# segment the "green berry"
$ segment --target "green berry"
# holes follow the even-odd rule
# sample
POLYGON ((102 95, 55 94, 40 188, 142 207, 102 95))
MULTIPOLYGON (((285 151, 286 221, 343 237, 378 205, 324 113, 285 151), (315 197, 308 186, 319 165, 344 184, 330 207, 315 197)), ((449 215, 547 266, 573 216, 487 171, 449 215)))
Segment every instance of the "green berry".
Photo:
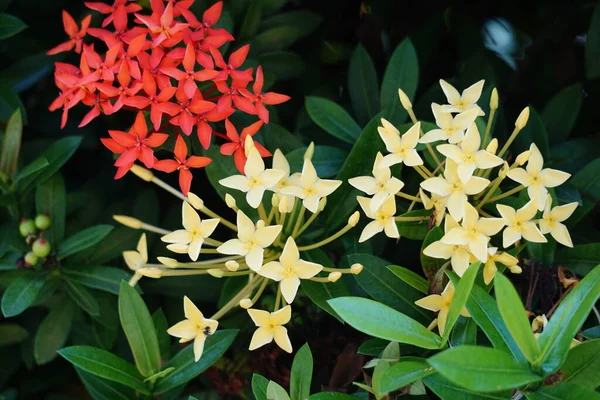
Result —
POLYGON ((50 217, 46 214, 39 214, 35 219, 35 226, 39 229, 43 231, 47 230, 51 225, 51 221, 50 217))
POLYGON ((50 244, 47 240, 43 239, 38 239, 33 243, 32 250, 33 252, 37 257, 44 258, 50 254, 51 248, 50 244))
POLYGON ((38 256, 36 256, 33 252, 29 252, 25 255, 24 259, 26 267, 27 266, 33 266, 37 264, 38 262, 38 256))
POLYGON ((27 237, 30 234, 34 234, 38 231, 37 230, 36 226, 33 220, 29 219, 23 218, 20 223, 19 228, 20 233, 23 237, 27 237))

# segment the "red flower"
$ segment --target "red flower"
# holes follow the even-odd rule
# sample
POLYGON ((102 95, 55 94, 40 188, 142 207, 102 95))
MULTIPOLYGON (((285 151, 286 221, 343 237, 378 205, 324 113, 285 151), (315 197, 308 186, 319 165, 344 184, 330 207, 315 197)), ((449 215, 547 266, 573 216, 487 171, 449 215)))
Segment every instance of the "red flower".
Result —
POLYGON ((211 159, 207 157, 192 156, 187 157, 188 150, 185 142, 181 135, 178 135, 176 141, 174 152, 175 158, 174 160, 158 160, 154 165, 154 169, 169 173, 179 170, 179 184, 183 194, 187 196, 190 189, 193 176, 189 169, 192 168, 201 168, 211 163, 211 159))
POLYGON ((164 87, 157 96, 157 85, 151 73, 146 68, 143 73, 142 82, 143 80, 143 89, 147 96, 136 96, 124 99, 124 104, 138 109, 144 109, 150 106, 150 118, 153 124, 154 129, 157 130, 161 126, 163 112, 158 105, 167 102, 171 99, 177 90, 175 87, 164 87))
POLYGON ((203 100, 199 91, 194 92, 194 96, 190 98, 185 94, 184 87, 184 81, 180 81, 176 94, 175 94, 178 104, 170 103, 166 102, 158 104, 157 107, 160 111, 168 114, 173 117, 169 122, 175 126, 179 126, 185 135, 189 136, 191 133, 196 122, 196 115, 207 112, 215 108, 215 104, 211 102, 203 100))
POLYGON ((217 103, 217 112, 223 112, 231 108, 233 103, 234 106, 240 110, 246 113, 254 115, 256 114, 256 110, 251 100, 248 99, 240 94, 239 89, 244 87, 247 83, 236 81, 234 79, 229 87, 225 81, 216 81, 215 84, 217 88, 222 94, 217 103))
POLYGON ((232 53, 229 58, 228 63, 225 62, 220 52, 214 48, 210 48, 210 51, 214 59, 215 65, 223 70, 213 79, 216 81, 225 81, 230 76, 242 86, 246 86, 252 79, 251 73, 252 69, 250 68, 244 71, 238 71, 237 68, 241 67, 245 61, 249 51, 250 45, 245 45, 232 53))
POLYGON ((72 50, 74 47, 77 54, 81 53, 83 41, 83 37, 85 36, 91 20, 91 15, 86 16, 82 21, 81 25, 81 29, 79 29, 77 24, 70 14, 66 11, 63 10, 62 15, 64 29, 70 38, 71 39, 47 51, 46 55, 53 55, 62 52, 72 50))
POLYGON ((131 0, 115 0, 114 4, 111 6, 105 3, 99 2, 85 2, 84 4, 89 8, 104 14, 110 14, 102 21, 102 26, 103 28, 109 25, 114 20, 113 24, 118 31, 120 26, 127 26, 127 14, 136 12, 142 10, 142 6, 134 3, 126 4, 131 0))
MULTIPOLYGON (((245 164, 247 158, 245 154, 244 147, 246 138, 248 135, 252 136, 256 134, 263 124, 260 120, 243 129, 241 135, 239 135, 234 125, 227 119, 225 121, 226 135, 230 142, 223 144, 220 148, 221 155, 233 155, 235 164, 238 170, 243 174, 245 164)), ((271 153, 261 145, 255 141, 254 145, 262 157, 267 157, 271 155, 271 153)))
POLYGON ((261 65, 257 67, 256 78, 253 87, 254 95, 244 88, 240 88, 239 92, 247 98, 252 100, 258 116, 267 125, 269 121, 269 113, 264 104, 271 105, 280 104, 289 100, 290 96, 279 94, 274 92, 270 92, 262 94, 264 79, 261 65))
POLYGON ((117 80, 120 85, 118 88, 112 85, 112 82, 96 82, 95 84, 96 88, 110 98, 118 97, 112 108, 110 114, 120 110, 125 103, 127 99, 133 96, 142 89, 143 83, 140 81, 136 81, 132 82, 128 69, 128 63, 122 63, 119 73, 117 75, 117 80))
POLYGON ((210 69, 205 69, 196 72, 194 69, 196 63, 194 47, 188 42, 182 64, 184 68, 185 72, 173 67, 164 67, 160 69, 161 72, 175 79, 180 82, 184 82, 184 92, 188 98, 192 98, 198 88, 195 82, 196 80, 201 81, 206 81, 214 78, 218 75, 217 71, 210 69))
POLYGON ((156 47, 163 44, 163 47, 170 47, 180 42, 183 38, 183 34, 181 31, 187 27, 187 24, 174 22, 173 7, 173 3, 169 2, 161 16, 154 14, 151 17, 145 16, 135 13, 135 15, 142 23, 148 27, 154 38, 152 46, 156 47))
POLYGON ((114 73, 118 71, 117 56, 121 48, 121 43, 119 43, 108 50, 104 59, 93 49, 93 46, 84 46, 82 56, 89 67, 95 71, 91 73, 84 73, 82 80, 77 84, 84 85, 88 83, 97 81, 101 79, 107 81, 114 81, 114 73))

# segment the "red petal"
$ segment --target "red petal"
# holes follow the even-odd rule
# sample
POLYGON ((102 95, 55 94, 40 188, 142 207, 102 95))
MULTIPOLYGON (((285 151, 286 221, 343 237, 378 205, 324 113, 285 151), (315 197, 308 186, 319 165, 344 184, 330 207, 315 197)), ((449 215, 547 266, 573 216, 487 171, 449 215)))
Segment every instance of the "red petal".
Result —
POLYGON ((184 91, 187 97, 191 99, 194 95, 198 88, 193 78, 189 77, 187 77, 184 82, 184 91))
POLYGON ((216 107, 216 104, 209 101, 199 100, 194 100, 188 107, 189 110, 196 114, 202 114, 210 111, 216 107))
POLYGON ((126 148, 129 148, 137 145, 138 142, 134 136, 128 133, 121 131, 113 130, 109 130, 108 132, 112 139, 114 139, 117 143, 126 148))
POLYGON ((220 52, 215 48, 211 47, 210 50, 211 55, 212 55, 216 65, 220 68, 223 69, 227 68, 227 65, 224 60, 220 52))
POLYGON ((240 138, 240 137, 235 126, 227 119, 225 120, 226 133, 227 137, 231 140, 235 142, 239 142, 240 138))
POLYGON ((255 147, 258 151, 262 158, 263 157, 270 157, 272 154, 265 148, 259 143, 255 141, 254 143, 255 147))
POLYGON ((102 82, 96 82, 94 85, 98 90, 106 95, 111 98, 119 95, 119 90, 110 83, 102 82))
POLYGON ((173 4, 170 0, 160 18, 160 22, 162 26, 166 27, 170 27, 172 25, 173 21, 173 4))
POLYGON ((209 69, 205 69, 194 73, 194 79, 202 82, 210 80, 216 78, 219 74, 219 72, 214 70, 209 69))
POLYGON ((113 14, 113 26, 115 27, 116 31, 121 32, 126 30, 127 28, 127 12, 124 5, 119 5, 116 9, 113 14))
POLYGON ((186 136, 189 136, 192 132, 194 124, 194 117, 187 112, 183 112, 179 114, 179 125, 181 129, 186 136))
POLYGON ((250 125, 242 130, 242 131, 241 137, 244 141, 247 135, 254 136, 262 126, 263 122, 259 120, 259 121, 256 122, 250 125))
POLYGON ((229 65, 236 69, 240 67, 244 62, 248 54, 250 47, 248 43, 232 53, 229 58, 229 65))
POLYGON ((174 67, 162 67, 158 70, 164 74, 169 76, 179 81, 186 78, 187 74, 184 72, 174 67))
POLYGON ((138 147, 134 147, 127 150, 118 158, 114 164, 115 166, 120 167, 126 166, 132 164, 137 158, 138 160, 139 153, 139 149, 138 147))
POLYGON ((102 143, 105 147, 106 147, 112 152, 116 154, 120 154, 124 152, 127 148, 121 145, 114 140, 109 138, 102 138, 100 139, 102 143))
POLYGON ((239 143, 226 143, 222 145, 221 144, 220 150, 221 154, 226 155, 232 155, 239 147, 239 143))
POLYGON ((165 102, 172 98, 175 93, 176 93, 177 89, 178 88, 172 87, 164 87, 156 98, 156 101, 161 102, 165 102))
POLYGON ((117 169, 117 173, 115 175, 114 179, 119 179, 125 175, 131 168, 133 165, 133 163, 130 164, 126 166, 120 167, 117 169))
POLYGON ((252 102, 246 98, 242 96, 238 95, 234 96, 233 97, 233 102, 236 107, 237 108, 242 111, 243 111, 248 114, 254 115, 257 113, 255 108, 252 102))
POLYGON ((129 43, 127 51, 127 56, 129 57, 133 57, 138 55, 142 50, 146 43, 146 33, 145 33, 136 37, 129 43))
POLYGON ((131 128, 140 138, 140 139, 144 139, 147 135, 148 131, 146 120, 143 112, 139 111, 136 116, 135 122, 131 128))
POLYGON ((221 15, 223 3, 222 1, 219 1, 212 6, 204 12, 203 17, 203 22, 209 26, 215 25, 221 15))
POLYGON ((244 151, 242 148, 238 148, 234 154, 234 160, 236 167, 241 174, 244 174, 244 168, 247 159, 244 151))
POLYGON ((220 97, 217 103, 217 107, 216 108, 217 112, 223 112, 228 109, 232 107, 232 97, 229 93, 220 97))
POLYGON ((196 54, 196 60, 200 65, 206 69, 214 70, 214 63, 212 57, 208 54, 201 51, 197 51, 196 54))
POLYGON ((191 168, 200 168, 204 167, 212 162, 211 158, 205 157, 195 156, 191 156, 186 160, 185 165, 191 168))
POLYGON ((78 127, 82 127, 86 125, 94 119, 99 116, 101 112, 99 107, 95 106, 85 115, 78 127))
POLYGON ((212 134, 212 127, 205 121, 201 120, 197 125, 197 132, 198 138, 200 142, 204 149, 208 149, 210 145, 211 138, 212 134))
POLYGON ((195 63, 195 51, 191 42, 189 42, 186 47, 185 54, 183 61, 183 65, 184 69, 188 72, 194 71, 195 63))
POLYGON ((151 148, 161 146, 167 140, 169 136, 168 134, 160 133, 155 132, 148 136, 148 138, 144 141, 144 145, 151 148))
POLYGON ((272 92, 268 92, 262 96, 262 101, 264 104, 273 105, 280 104, 290 100, 289 96, 272 92))
POLYGON ((185 169, 180 169, 179 176, 179 183, 181 190, 185 197, 188 193, 191 187, 191 183, 193 176, 191 172, 189 170, 185 169))
POLYGON ((255 80, 253 86, 253 90, 256 95, 259 95, 262 91, 264 82, 264 78, 261 65, 257 67, 257 68, 255 80))
POLYGON ((173 103, 167 102, 162 102, 164 103, 160 103, 156 104, 156 108, 161 112, 166 113, 171 116, 175 116, 176 115, 181 111, 181 107, 178 105, 173 103))
POLYGON ((155 162, 153 168, 160 171, 168 173, 172 173, 172 172, 176 171, 180 164, 175 160, 160 160, 155 162))
POLYGON ((68 41, 63 43, 51 49, 46 52, 47 55, 54 55, 63 52, 72 50, 75 45, 75 43, 72 39, 68 41))
POLYGON ((143 162, 146 168, 152 168, 154 164, 155 159, 153 151, 148 147, 142 146, 138 149, 140 150, 139 152, 138 159, 143 162))
POLYGON ((100 2, 84 2, 85 6, 91 9, 99 12, 103 14, 108 14, 112 12, 112 7, 107 4, 100 2))
POLYGON ((140 109, 143 109, 149 106, 151 102, 148 98, 141 96, 136 96, 134 97, 127 98, 124 100, 124 104, 128 106, 140 109))
POLYGON ((62 18, 65 32, 71 37, 72 37, 78 34, 79 28, 77 24, 71 15, 65 10, 63 10, 62 13, 62 18))
POLYGON ((177 135, 176 143, 174 149, 174 154, 178 161, 182 163, 186 160, 188 151, 185 141, 181 135, 177 135))
POLYGON ((255 107, 260 120, 267 124, 269 123, 269 112, 266 107, 261 103, 263 102, 257 102, 256 104, 255 102, 255 107))

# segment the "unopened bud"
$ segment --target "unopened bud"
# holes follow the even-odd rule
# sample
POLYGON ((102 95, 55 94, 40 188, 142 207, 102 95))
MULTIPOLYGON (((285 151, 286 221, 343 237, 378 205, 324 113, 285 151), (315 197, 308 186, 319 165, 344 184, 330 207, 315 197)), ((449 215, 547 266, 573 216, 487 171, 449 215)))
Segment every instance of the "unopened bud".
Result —
POLYGON ((520 114, 517 119, 515 123, 515 127, 520 130, 524 128, 526 125, 528 121, 530 113, 530 111, 529 107, 526 107, 520 114))
POLYGON ((283 214, 285 214, 291 212, 290 208, 290 200, 289 196, 285 196, 279 201, 278 208, 279 212, 283 214))
POLYGON ((192 192, 188 192, 188 201, 194 208, 198 210, 202 210, 204 207, 204 203, 202 199, 193 193, 192 192))
POLYGON ((145 168, 135 164, 129 169, 137 176, 142 179, 148 182, 152 181, 154 177, 153 173, 149 170, 145 168))
POLYGON ((335 282, 340 279, 341 275, 342 276, 341 272, 337 272, 337 271, 335 272, 331 272, 328 276, 328 281, 331 282, 335 282))
POLYGON ((319 202, 318 206, 318 210, 319 212, 323 211, 326 206, 327 202, 327 198, 325 197, 323 197, 319 202))
POLYGON ((220 269, 210 269, 206 271, 209 272, 207 273, 216 278, 222 278, 224 275, 224 271, 220 269))
POLYGON ((239 268, 239 263, 234 260, 230 260, 225 263, 225 266, 229 271, 234 272, 238 270, 239 268))
POLYGON ((495 137, 494 139, 492 139, 486 148, 486 151, 490 153, 495 155, 497 151, 498 147, 498 141, 495 137))
POLYGON ((278 194, 276 193, 274 193, 271 198, 271 203, 272 207, 274 207, 278 208, 279 204, 281 200, 278 194))
POLYGON ((353 264, 350 268, 352 274, 356 275, 362 272, 363 268, 363 265, 359 263, 355 263, 357 264, 353 264))
POLYGON ((127 216, 119 215, 113 215, 113 219, 115 220, 121 224, 134 229, 141 229, 143 223, 139 219, 127 216))
POLYGON ((248 309, 248 308, 252 307, 253 304, 251 300, 252 299, 246 298, 241 300, 240 299, 239 306, 244 309, 248 309))
POLYGON ((228 193, 225 196, 225 201, 227 206, 232 209, 236 209, 237 208, 237 204, 235 198, 228 193))
POLYGON ((529 159, 531 155, 531 153, 530 149, 519 154, 516 158, 515 162, 516 166, 520 166, 525 164, 529 159))
POLYGON ((34 221, 30 219, 23 218, 20 223, 19 228, 20 234, 24 237, 26 237, 31 234, 35 234, 37 230, 34 221))
POLYGON ((489 105, 490 105, 490 109, 494 110, 498 109, 499 100, 498 97, 498 92, 496 88, 495 87, 492 91, 489 105))
POLYGON ((357 211, 356 212, 352 214, 348 220, 348 225, 352 227, 356 226, 359 221, 360 217, 360 213, 361 212, 357 211))
POLYGON ((51 225, 51 220, 48 214, 39 214, 35 219, 35 226, 39 229, 43 231, 47 230, 51 225))
POLYGON ((504 160, 504 164, 501 168, 498 173, 498 176, 503 179, 506 177, 507 172, 510 168, 507 162, 505 161, 504 160))
POLYGON ((311 160, 314 154, 314 149, 315 147, 314 142, 311 142, 307 148, 304 155, 304 160, 311 160))
POLYGON ((137 270, 136 272, 145 277, 147 277, 157 279, 162 277, 162 271, 160 268, 152 267, 145 267, 137 270))
POLYGON ((175 268, 179 265, 178 261, 172 258, 166 257, 157 257, 157 259, 159 262, 167 267, 171 268, 175 268))
POLYGON ((520 266, 516 265, 508 267, 511 273, 516 274, 521 274, 522 272, 522 268, 520 266))
POLYGON ((406 94, 402 89, 398 89, 398 93, 399 95, 400 101, 404 109, 407 110, 412 109, 412 104, 409 98, 406 94))

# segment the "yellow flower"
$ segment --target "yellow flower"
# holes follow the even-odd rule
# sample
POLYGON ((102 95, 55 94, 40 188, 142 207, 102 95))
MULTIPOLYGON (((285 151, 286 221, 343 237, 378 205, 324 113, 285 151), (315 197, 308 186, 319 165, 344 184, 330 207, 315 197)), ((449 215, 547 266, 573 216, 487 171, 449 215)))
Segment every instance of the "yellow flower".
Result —
POLYGON ((475 176, 471 177, 465 184, 461 181, 457 173, 457 164, 451 159, 447 159, 444 172, 443 177, 433 177, 421 182, 421 187, 429 192, 434 193, 440 196, 447 197, 447 207, 449 212, 455 220, 460 221, 463 215, 463 209, 468 201, 468 195, 474 195, 483 191, 489 184, 489 180, 475 176))
POLYGON ((358 202, 368 218, 373 219, 370 223, 366 225, 361 234, 358 242, 364 242, 378 233, 384 231, 387 236, 391 238, 398 238, 400 237, 394 217, 396 210, 396 204, 394 196, 389 197, 377 211, 373 213, 370 206, 371 199, 357 195, 358 202))
MULTIPOLYGON (((439 240, 434 242, 433 242, 423 250, 423 254, 433 258, 444 259, 450 259, 453 270, 457 275, 462 276, 470 264, 473 257, 468 247, 464 245, 452 244, 448 244, 439 240)), ((451 216, 447 216, 445 220, 445 231, 448 232, 453 229, 460 226, 451 216)))
MULTIPOLYGON (((452 283, 450 281, 440 295, 430 295, 415 302, 415 304, 430 311, 439 312, 437 317, 438 323, 438 328, 440 335, 443 335, 448 312, 454 295, 455 289, 452 283)), ((463 307, 460 314, 465 317, 470 317, 470 315, 465 307, 463 307)))
POLYGON ((481 140, 479 132, 475 123, 472 123, 467 131, 463 141, 459 145, 447 144, 438 145, 437 150, 442 154, 458 163, 457 172, 460 179, 463 183, 468 182, 477 168, 482 169, 487 169, 495 167, 503 163, 502 159, 490 153, 486 150, 480 150, 481 140))
POLYGON ((217 248, 218 252, 224 254, 245 256, 245 261, 250 269, 257 271, 262 267, 264 250, 273 243, 281 231, 282 225, 265 226, 265 222, 261 220, 255 225, 250 218, 245 215, 240 209, 237 213, 237 218, 238 238, 229 240, 217 248))
MULTIPOLYGON (((531 324, 532 330, 536 339, 541 335, 541 333, 548 323, 548 320, 545 314, 544 314, 536 316, 533 320, 531 324)), ((580 341, 574 338, 573 338, 570 345, 570 349, 581 343, 580 341)))
POLYGON ((415 148, 418 142, 420 133, 420 121, 415 124, 403 135, 388 121, 382 118, 380 122, 384 125, 377 128, 382 140, 385 144, 387 151, 391 153, 385 156, 379 166, 382 167, 389 167, 399 163, 403 163, 408 166, 413 166, 422 165, 423 161, 415 148))
POLYGON ((294 182, 294 186, 289 186, 281 190, 281 193, 295 196, 303 200, 304 207, 313 213, 317 212, 320 200, 323 198, 328 196, 332 193, 341 185, 342 181, 336 180, 330 180, 320 179, 317 175, 316 171, 310 159, 305 158, 302 172, 297 182, 294 182))
POLYGON ((552 188, 560 185, 566 181, 571 175, 568 173, 553 169, 547 168, 543 169, 543 158, 539 150, 536 145, 532 143, 530 147, 531 154, 527 163, 526 169, 520 168, 515 168, 508 171, 507 176, 511 179, 528 188, 527 189, 530 200, 536 200, 537 209, 542 211, 546 202, 547 188, 552 188))
POLYGON ((389 167, 382 167, 381 162, 383 158, 382 154, 378 152, 376 158, 372 171, 374 177, 364 176, 352 178, 348 181, 351 185, 369 195, 373 196, 370 201, 370 211, 375 213, 388 198, 392 197, 401 190, 404 185, 402 181, 391 175, 391 171, 389 167))
POLYGON ((422 201, 425 209, 429 210, 433 208, 436 222, 436 225, 439 226, 444 219, 446 211, 447 203, 447 196, 441 196, 436 194, 432 194, 431 198, 427 196, 423 190, 419 188, 419 194, 422 201))
POLYGON ((132 271, 136 271, 141 268, 145 266, 148 261, 147 244, 146 236, 144 232, 140 238, 137 245, 137 251, 129 250, 131 251, 124 251, 122 254, 125 261, 127 265, 132 271))
POLYGON ((466 245, 474 256, 482 262, 486 262, 488 253, 487 250, 490 237, 499 232, 504 227, 504 220, 500 218, 480 218, 476 209, 469 203, 465 203, 463 220, 460 227, 456 227, 447 232, 441 240, 444 243, 449 244, 466 245))
POLYGON ((524 238, 530 242, 541 243, 547 242, 546 238, 542 234, 535 223, 531 219, 537 214, 537 206, 534 200, 531 200, 516 212, 514 208, 506 205, 497 204, 496 207, 507 227, 503 232, 503 247, 507 248, 522 238, 524 238))
POLYGON ((292 346, 287 333, 287 329, 282 326, 290 321, 291 317, 291 307, 288 305, 277 311, 272 313, 263 310, 251 309, 247 310, 254 323, 258 328, 254 333, 248 350, 254 350, 266 344, 270 343, 274 340, 279 347, 288 353, 292 353, 292 346))
POLYGON ((512 273, 517 274, 521 273, 522 269, 518 265, 518 259, 509 254, 505 252, 497 252, 497 248, 493 247, 488 248, 488 257, 485 263, 483 271, 483 275, 485 284, 487 285, 491 282, 495 275, 497 271, 496 262, 500 263, 506 266, 512 273))
POLYGON ((261 276, 280 282, 280 289, 283 296, 288 304, 292 303, 297 293, 298 288, 300 284, 300 279, 310 279, 319 273, 323 268, 321 265, 314 263, 301 260, 297 246, 293 238, 289 237, 287 240, 279 260, 270 262, 264 265, 258 272, 261 276))
POLYGON ((567 228, 562 222, 569 218, 573 213, 579 204, 575 202, 564 205, 551 208, 552 200, 551 196, 548 195, 544 212, 542 217, 539 221, 541 232, 545 234, 550 233, 557 242, 569 247, 573 247, 573 244, 567 228))
POLYGON ((262 200, 265 190, 273 188, 285 174, 284 171, 273 169, 265 169, 265 164, 257 149, 253 147, 249 149, 248 156, 244 169, 244 175, 235 175, 220 180, 219 183, 226 187, 239 190, 246 193, 246 199, 250 207, 257 208, 262 200))
POLYGON ((172 336, 180 338, 180 343, 185 343, 194 340, 193 349, 196 363, 200 359, 204 348, 204 344, 207 337, 215 332, 218 326, 218 321, 204 318, 202 313, 187 296, 184 296, 184 311, 186 319, 176 324, 166 331, 172 336))
POLYGON ((478 116, 486 115, 477 104, 477 102, 480 98, 485 80, 480 80, 463 91, 462 95, 451 85, 440 78, 440 85, 446 97, 449 104, 442 106, 442 110, 447 113, 454 112, 461 112, 467 110, 474 109, 478 110, 478 116))
POLYGON ((423 135, 419 141, 421 143, 429 143, 442 140, 447 140, 452 144, 460 143, 464 138, 466 129, 470 127, 477 117, 478 111, 477 109, 470 109, 454 116, 452 114, 443 111, 443 106, 432 102, 432 111, 439 129, 434 129, 427 132, 423 135))
POLYGON ((177 253, 187 253, 193 261, 197 260, 201 250, 201 247, 205 239, 209 237, 214 231, 219 223, 219 219, 207 219, 202 221, 199 215, 189 203, 183 201, 182 210, 182 224, 184 229, 174 231, 162 237, 161 240, 166 243, 171 243, 166 247, 170 250, 177 253))
POLYGON ((284 174, 277 184, 270 190, 279 195, 279 204, 282 204, 280 212, 290 213, 293 209, 294 205, 294 195, 284 194, 283 195, 282 190, 287 187, 292 186, 298 183, 300 175, 299 173, 290 174, 290 167, 289 163, 283 154, 279 149, 276 149, 273 156, 273 169, 283 171, 284 174))

